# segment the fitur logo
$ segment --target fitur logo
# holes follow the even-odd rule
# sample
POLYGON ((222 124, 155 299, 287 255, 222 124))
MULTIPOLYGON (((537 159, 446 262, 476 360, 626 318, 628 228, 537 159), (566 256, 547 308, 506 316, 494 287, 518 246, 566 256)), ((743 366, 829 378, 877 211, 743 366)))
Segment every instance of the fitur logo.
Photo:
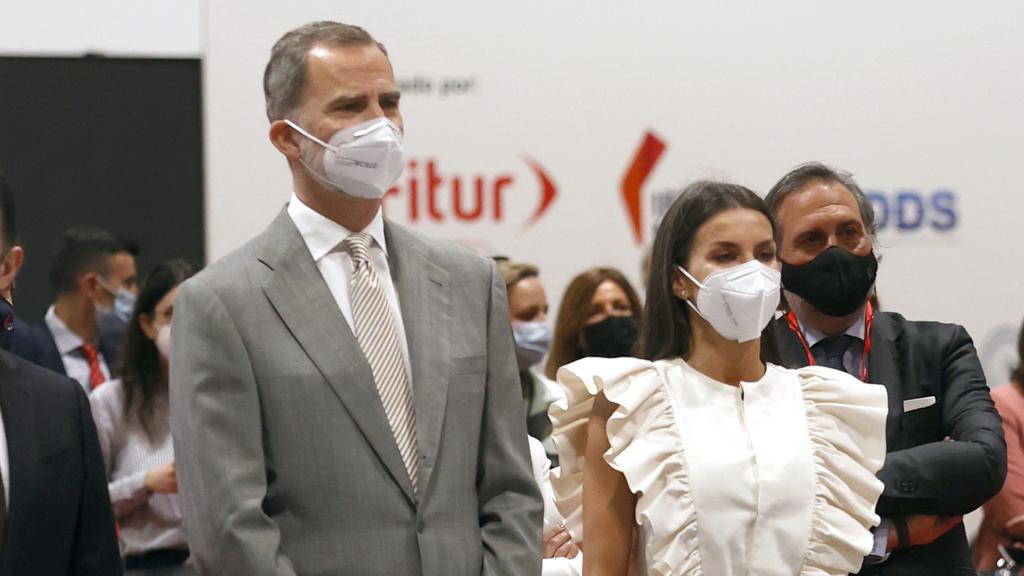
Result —
POLYGON ((518 202, 530 197, 529 188, 536 189, 534 209, 521 225, 524 229, 534 225, 548 212, 558 196, 558 190, 554 181, 540 163, 528 156, 521 159, 533 174, 533 178, 520 178, 521 174, 511 172, 495 174, 473 173, 461 173, 443 170, 437 158, 410 158, 400 181, 385 195, 385 209, 394 214, 396 210, 404 210, 409 223, 431 222, 438 223, 473 223, 486 222, 501 223, 506 221, 507 205, 511 198, 518 202))
POLYGON ((628 167, 621 183, 620 189, 626 212, 629 219, 636 244, 643 244, 642 194, 644 185, 665 151, 667 145, 652 132, 648 130, 628 167))

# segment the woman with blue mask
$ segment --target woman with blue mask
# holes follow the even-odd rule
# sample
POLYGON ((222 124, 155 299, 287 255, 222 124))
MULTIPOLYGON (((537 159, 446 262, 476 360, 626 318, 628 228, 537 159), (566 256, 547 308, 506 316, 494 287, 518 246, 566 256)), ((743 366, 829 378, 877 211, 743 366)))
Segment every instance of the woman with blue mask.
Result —
POLYGON ((505 284, 509 302, 509 318, 513 333, 523 397, 526 406, 527 428, 529 435, 543 441, 549 437, 552 428, 546 412, 550 401, 544 390, 544 386, 537 373, 532 369, 547 355, 550 345, 552 332, 547 318, 548 304, 545 292, 539 276, 539 269, 532 264, 516 263, 501 259, 498 263, 505 284))
POLYGON ((665 215, 654 243, 649 287, 636 350, 639 358, 587 358, 561 368, 557 376, 566 398, 553 404, 551 413, 562 469, 552 485, 573 536, 587 534, 584 574, 730 575, 844 575, 857 572, 876 542, 871 529, 880 522, 874 510, 883 486, 874 476, 884 460, 887 401, 884 387, 865 384, 844 373, 821 367, 788 370, 763 362, 761 334, 774 317, 779 302, 780 280, 773 226, 763 201, 750 190, 733 184, 698 182, 686 188, 665 215))

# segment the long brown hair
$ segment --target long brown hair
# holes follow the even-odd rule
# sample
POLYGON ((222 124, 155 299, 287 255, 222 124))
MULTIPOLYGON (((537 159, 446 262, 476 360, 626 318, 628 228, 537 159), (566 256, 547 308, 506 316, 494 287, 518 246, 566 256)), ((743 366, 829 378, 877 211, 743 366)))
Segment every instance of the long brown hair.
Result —
MULTIPOLYGON (((699 228, 719 213, 736 208, 745 208, 760 212, 774 226, 771 216, 763 200, 750 190, 739 185, 710 181, 698 181, 686 187, 672 204, 664 216, 657 232, 653 247, 650 276, 645 307, 640 325, 637 347, 640 357, 650 360, 666 359, 678 356, 686 358, 691 351, 692 339, 689 306, 673 291, 673 279, 676 265, 685 267, 689 259, 694 239, 699 228)), ((762 359, 775 362, 774 343, 770 337, 772 325, 762 335, 762 359)))
POLYGON ((579 344, 585 323, 590 316, 591 302, 598 287, 606 281, 611 281, 620 287, 626 295, 634 316, 639 316, 641 309, 640 302, 636 292, 622 273, 614 268, 599 267, 589 269, 576 276, 570 283, 563 296, 559 308, 553 339, 545 369, 545 375, 549 378, 554 379, 559 368, 582 357, 579 344))
POLYGON ((143 331, 140 324, 140 316, 145 315, 152 317, 158 303, 169 293, 192 275, 195 269, 187 262, 180 259, 173 259, 160 264, 150 273, 142 287, 125 334, 124 353, 122 360, 122 385, 124 389, 124 414, 128 422, 136 418, 150 440, 154 441, 156 406, 167 397, 167 383, 164 378, 159 352, 155 344, 143 331))

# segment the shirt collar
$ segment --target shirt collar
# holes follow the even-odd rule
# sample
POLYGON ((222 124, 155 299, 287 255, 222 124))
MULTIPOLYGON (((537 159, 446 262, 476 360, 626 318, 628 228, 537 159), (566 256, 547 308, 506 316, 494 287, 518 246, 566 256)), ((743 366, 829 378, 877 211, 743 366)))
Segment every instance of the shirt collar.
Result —
MULTIPOLYGON (((356 233, 317 212, 305 204, 293 193, 290 199, 287 209, 289 215, 303 239, 314 261, 318 261, 330 253, 349 236, 356 233)), ((387 248, 384 227, 382 210, 378 210, 375 218, 361 231, 370 235, 386 256, 387 248)))
MULTIPOLYGON (((803 333, 808 347, 812 347, 819 342, 827 337, 824 333, 804 323, 797 314, 798 322, 803 333)), ((855 338, 860 341, 864 341, 865 321, 864 314, 860 314, 857 320, 843 333, 855 338)))
POLYGON ((85 342, 65 324, 56 314, 54 305, 50 305, 44 319, 47 326, 52 335, 59 352, 61 356, 65 356, 74 351, 80 349, 85 342))

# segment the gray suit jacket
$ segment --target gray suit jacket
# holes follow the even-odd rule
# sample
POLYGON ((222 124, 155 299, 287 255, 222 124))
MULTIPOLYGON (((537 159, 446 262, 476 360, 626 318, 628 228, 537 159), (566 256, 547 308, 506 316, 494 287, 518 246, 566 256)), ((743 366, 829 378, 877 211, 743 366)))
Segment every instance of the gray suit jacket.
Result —
POLYGON ((183 511, 192 554, 204 574, 220 576, 435 575, 540 575, 542 502, 532 475, 504 286, 493 263, 456 245, 426 239, 390 222, 386 224, 389 259, 408 339, 421 463, 418 494, 413 492, 364 356, 290 217, 283 211, 264 233, 185 283, 176 300, 171 367, 171 417, 183 511))

